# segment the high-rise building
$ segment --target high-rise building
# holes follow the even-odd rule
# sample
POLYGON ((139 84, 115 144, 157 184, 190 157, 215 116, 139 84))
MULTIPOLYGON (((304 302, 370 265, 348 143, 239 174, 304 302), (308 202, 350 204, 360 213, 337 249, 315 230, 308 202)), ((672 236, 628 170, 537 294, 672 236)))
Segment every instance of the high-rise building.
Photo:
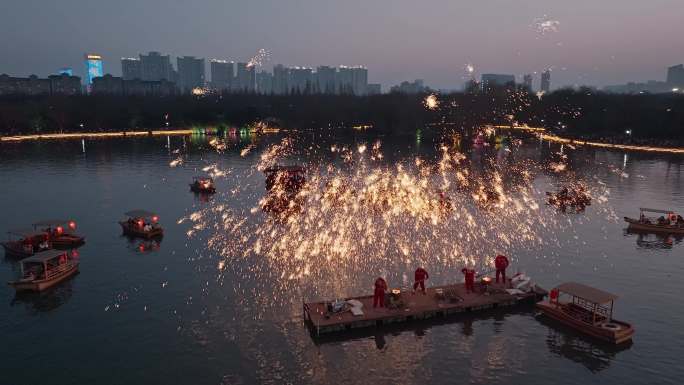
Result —
POLYGON ((215 59, 210 60, 211 82, 212 87, 217 90, 222 91, 227 91, 231 89, 234 77, 234 62, 230 61, 215 59))
POLYGON ((330 94, 334 94, 336 90, 335 87, 336 68, 328 66, 318 66, 315 76, 315 92, 319 93, 330 94))
POLYGON ((337 73, 336 80, 336 89, 337 93, 345 94, 364 95, 366 94, 368 82, 367 80, 368 76, 367 68, 360 66, 351 67, 345 66, 340 66, 337 73))
POLYGON ((482 90, 488 90, 494 87, 506 87, 515 85, 515 76, 506 74, 481 74, 481 82, 482 90))
POLYGON ((548 93, 550 90, 550 84, 551 74, 550 70, 547 69, 542 73, 541 78, 540 91, 548 93))
POLYGON ((98 77, 102 77, 104 74, 103 69, 103 65, 102 56, 95 54, 85 54, 86 76, 86 85, 90 86, 94 78, 98 77))
POLYGON ((122 58, 121 60, 122 78, 125 80, 142 79, 142 63, 140 58, 122 58))
POLYGON ((289 70, 290 77, 289 78, 289 86, 291 92, 308 93, 313 93, 313 72, 311 68, 303 67, 291 67, 289 70))
POLYGON ((352 67, 352 91, 354 95, 365 95, 367 91, 368 87, 368 72, 366 68, 361 66, 352 67))
POLYGON ((256 82, 256 72, 254 66, 250 66, 246 63, 237 63, 237 67, 236 80, 237 91, 244 92, 252 92, 255 90, 256 82))
POLYGON ((182 92, 187 93, 191 92, 194 88, 202 88, 205 84, 205 60, 191 56, 177 57, 178 85, 181 91, 182 92))
POLYGON ((281 64, 276 64, 273 69, 273 93, 278 94, 289 94, 290 90, 288 82, 289 78, 289 69, 281 64))
POLYGON ((666 82, 674 88, 680 88, 684 87, 684 67, 683 63, 678 65, 672 66, 668 68, 666 82))
POLYGON ((368 84, 366 95, 377 95, 381 94, 382 90, 381 88, 381 84, 368 84))
POLYGON ((146 81, 161 81, 159 80, 175 81, 175 76, 172 64, 171 63, 169 55, 162 55, 158 52, 151 51, 146 55, 140 54, 142 79, 146 81))
POLYGON ((533 75, 531 74, 525 74, 523 78, 523 85, 528 91, 532 91, 533 83, 533 75))
POLYGON ((269 94, 273 93, 273 75, 266 71, 261 71, 256 74, 256 89, 257 93, 262 94, 269 94))

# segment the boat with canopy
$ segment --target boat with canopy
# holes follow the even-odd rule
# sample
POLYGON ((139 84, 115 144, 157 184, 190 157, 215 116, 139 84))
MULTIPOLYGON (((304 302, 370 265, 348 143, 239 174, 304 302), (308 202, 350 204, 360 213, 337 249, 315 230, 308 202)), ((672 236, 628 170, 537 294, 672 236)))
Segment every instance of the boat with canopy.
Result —
POLYGON ((8 236, 8 240, 4 242, 0 243, 5 250, 5 255, 14 257, 23 258, 29 257, 33 255, 37 252, 47 250, 52 248, 48 234, 45 232, 31 229, 15 229, 7 232, 8 236))
POLYGON ((640 208, 640 215, 638 219, 628 217, 624 217, 624 219, 628 224, 628 230, 639 232, 655 232, 673 234, 684 234, 684 218, 672 210, 666 210, 647 208, 640 208), (646 213, 661 214, 659 217, 650 217, 646 215, 646 213))
POLYGON ((196 193, 212 194, 216 192, 216 190, 213 179, 211 177, 201 176, 197 176, 193 178, 193 182, 190 185, 190 190, 196 193))
POLYGON ((539 302, 535 305, 543 314, 580 332, 615 345, 630 341, 634 333, 634 329, 631 324, 613 318, 614 302, 619 296, 579 283, 569 282, 560 285, 550 291, 548 300, 539 302))
POLYGON ((158 221, 158 216, 156 213, 145 210, 138 209, 129 211, 124 214, 128 219, 119 222, 122 228, 124 235, 148 239, 162 237, 163 235, 163 230, 158 221))
POLYGON ((75 233, 76 223, 73 219, 51 219, 37 222, 32 224, 33 228, 36 230, 42 231, 48 234, 51 243, 54 248, 72 248, 80 246, 85 243, 85 238, 82 236, 75 233))
POLYGON ((55 250, 47 250, 36 254, 21 261, 21 278, 17 280, 8 282, 8 284, 16 289, 16 291, 34 291, 39 292, 50 288, 65 280, 78 272, 79 261, 70 256, 67 251, 55 250))

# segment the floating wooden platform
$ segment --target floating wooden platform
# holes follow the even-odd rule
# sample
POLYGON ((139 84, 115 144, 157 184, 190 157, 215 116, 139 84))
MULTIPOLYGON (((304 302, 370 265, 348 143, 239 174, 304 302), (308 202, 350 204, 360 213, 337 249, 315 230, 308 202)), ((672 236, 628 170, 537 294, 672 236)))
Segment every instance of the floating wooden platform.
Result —
MULTIPOLYGON (((537 286, 530 292, 522 294, 511 295, 503 291, 503 284, 490 284, 486 294, 482 285, 476 284, 476 292, 467 294, 463 283, 448 285, 427 288, 426 293, 406 291, 402 292, 399 298, 400 305, 397 307, 373 308, 373 295, 345 298, 345 300, 354 299, 360 301, 363 305, 362 309, 364 314, 356 316, 349 311, 328 314, 327 304, 334 301, 303 303, 304 321, 315 336, 323 334, 372 327, 376 327, 388 324, 448 316, 454 314, 468 312, 474 312, 501 307, 509 307, 518 305, 535 303, 547 295, 547 291, 537 286)), ((385 306, 389 304, 389 298, 385 299, 385 306)))

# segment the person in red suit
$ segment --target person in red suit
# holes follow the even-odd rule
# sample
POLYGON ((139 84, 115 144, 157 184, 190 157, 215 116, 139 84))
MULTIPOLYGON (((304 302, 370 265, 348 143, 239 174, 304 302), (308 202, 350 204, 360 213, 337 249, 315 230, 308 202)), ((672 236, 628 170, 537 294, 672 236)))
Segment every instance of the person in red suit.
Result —
POLYGON ((473 292, 475 291, 474 286, 475 274, 475 270, 473 269, 463 268, 462 271, 465 277, 465 283, 466 293, 473 292))
POLYGON ((424 268, 421 267, 417 268, 415 272, 414 277, 415 282, 414 283, 413 288, 414 292, 420 285, 420 287, 424 295, 426 293, 425 284, 425 280, 429 278, 428 272, 424 269, 424 268))
POLYGON ((373 301, 373 306, 374 308, 378 306, 380 307, 384 307, 384 301, 385 293, 388 287, 386 281, 382 277, 378 277, 375 281, 375 285, 373 301))
POLYGON ((495 259, 496 277, 496 283, 499 283, 499 276, 501 275, 502 279, 502 281, 505 285, 506 281, 505 269, 509 266, 509 262, 507 257, 503 255, 497 255, 495 259))

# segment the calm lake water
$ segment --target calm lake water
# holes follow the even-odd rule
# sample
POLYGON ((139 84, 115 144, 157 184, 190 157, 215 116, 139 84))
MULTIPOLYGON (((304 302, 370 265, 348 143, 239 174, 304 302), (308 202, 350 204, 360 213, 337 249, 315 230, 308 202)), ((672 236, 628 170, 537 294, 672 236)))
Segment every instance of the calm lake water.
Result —
MULTIPOLYGON (((278 135, 257 139, 246 137, 228 140, 225 151, 217 152, 204 137, 167 137, 74 141, 32 142, 0 145, 0 230, 25 227, 35 220, 64 217, 74 218, 88 242, 80 249, 80 274, 43 295, 15 296, 14 289, 0 284, 0 384, 167 384, 334 383, 411 384, 415 383, 538 384, 680 384, 684 374, 681 358, 684 353, 684 245, 682 239, 626 234, 622 216, 638 216, 638 206, 684 210, 684 157, 566 148, 568 171, 556 173, 543 169, 559 157, 560 146, 529 139, 514 148, 504 169, 528 160, 539 166, 530 183, 537 192, 540 206, 538 235, 543 244, 516 242, 507 248, 514 270, 523 270, 544 288, 573 279, 619 294, 615 317, 632 322, 637 331, 632 345, 617 350, 584 338, 537 315, 533 308, 491 312, 434 322, 416 323, 314 341, 302 322, 301 301, 369 292, 373 278, 381 272, 369 269, 352 276, 315 283, 316 291, 283 283, 287 271, 258 260, 227 259, 228 266, 217 268, 222 256, 209 244, 213 227, 199 229, 200 235, 188 237, 191 222, 178 220, 221 203, 245 213, 245 217, 264 215, 249 211, 263 194, 263 176, 253 168, 265 149, 282 138, 278 135), (570 174, 587 182, 604 196, 581 214, 563 214, 543 205, 543 192, 555 190, 570 174), (124 239, 117 221, 131 208, 156 210, 167 233, 159 245, 124 239), (207 201, 189 192, 188 182, 210 164, 228 173, 217 179, 218 194, 207 201)), ((432 139, 420 133, 416 137, 381 138, 385 165, 420 156, 430 160, 437 151, 432 139)), ((455 266, 427 259, 431 286, 462 279, 455 266)), ((355 146, 377 140, 371 135, 330 140, 300 134, 300 144, 312 139, 321 154, 332 144, 355 146)), ((496 150, 466 150, 474 168, 500 155, 496 150)), ((17 260, 3 258, 0 268, 0 282, 12 280, 18 272, 17 260)), ((413 267, 389 263, 385 273, 396 282, 413 267)))

